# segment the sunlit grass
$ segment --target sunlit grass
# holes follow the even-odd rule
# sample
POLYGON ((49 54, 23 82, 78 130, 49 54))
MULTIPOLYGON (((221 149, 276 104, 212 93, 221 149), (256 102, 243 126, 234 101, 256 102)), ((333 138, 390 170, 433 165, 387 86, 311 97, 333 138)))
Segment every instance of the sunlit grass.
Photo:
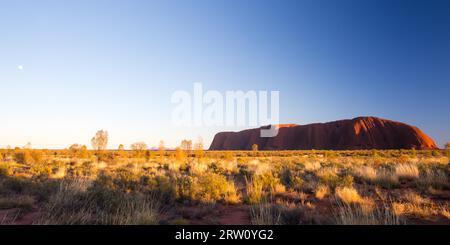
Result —
POLYGON ((34 224, 164 224, 191 223, 191 219, 202 219, 200 223, 220 222, 220 207, 238 207, 248 213, 248 223, 259 224, 401 224, 411 222, 442 222, 449 219, 449 203, 445 196, 449 190, 448 161, 444 153, 440 154, 423 151, 263 151, 250 152, 242 151, 185 152, 181 150, 160 152, 144 151, 105 151, 97 152, 85 150, 0 150, 0 209, 8 213, 8 218, 0 217, 6 223, 21 219, 27 212, 32 214, 34 224), (186 207, 197 210, 192 218, 186 217, 181 210, 186 207))

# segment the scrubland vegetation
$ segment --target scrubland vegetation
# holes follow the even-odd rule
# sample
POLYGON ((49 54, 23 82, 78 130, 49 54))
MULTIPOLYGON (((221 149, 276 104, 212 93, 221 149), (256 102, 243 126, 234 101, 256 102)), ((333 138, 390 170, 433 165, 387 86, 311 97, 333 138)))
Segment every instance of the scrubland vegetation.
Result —
POLYGON ((444 150, 426 151, 407 150, 365 151, 258 151, 256 146, 253 151, 203 151, 199 150, 153 151, 146 150, 146 146, 136 144, 132 151, 127 151, 122 147, 114 151, 103 150, 100 145, 94 152, 76 144, 66 150, 44 150, 18 149, 0 150, 0 224, 262 224, 450 224, 450 193, 448 152, 444 150))

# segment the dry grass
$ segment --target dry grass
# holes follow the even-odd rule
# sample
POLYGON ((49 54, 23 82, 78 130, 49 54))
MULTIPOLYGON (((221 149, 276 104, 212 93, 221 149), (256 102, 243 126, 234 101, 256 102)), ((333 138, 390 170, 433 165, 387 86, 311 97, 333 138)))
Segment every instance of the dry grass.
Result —
POLYGON ((377 171, 377 175, 376 184, 380 185, 386 188, 390 188, 397 187, 399 184, 399 179, 397 175, 391 171, 386 169, 380 169, 377 171))
POLYGON ((412 191, 407 191, 402 197, 400 201, 393 203, 393 209, 397 216, 408 216, 430 220, 433 220, 440 216, 449 219, 449 209, 448 205, 440 205, 435 203, 431 200, 420 195, 412 191))
POLYGON ((353 174, 359 179, 367 183, 379 185, 387 188, 391 188, 397 186, 399 183, 398 174, 394 173, 388 169, 382 167, 368 166, 357 166, 357 167, 353 169, 353 174))
POLYGON ((419 170, 417 166, 418 165, 410 164, 399 164, 395 166, 395 173, 397 177, 401 179, 414 180, 419 178, 419 170))
POLYGON ((439 169, 434 169, 426 168, 422 173, 418 181, 418 185, 423 189, 427 189, 431 187, 434 188, 441 189, 445 188, 449 189, 449 185, 448 178, 445 172, 439 169))
MULTIPOLYGON (((449 219, 449 202, 445 197, 449 190, 448 169, 448 159, 438 154, 432 155, 425 151, 312 151, 204 152, 201 157, 192 152, 166 151, 164 157, 152 152, 104 151, 100 153, 86 151, 83 157, 70 151, 0 150, 0 209, 39 210, 39 216, 33 223, 43 224, 172 224, 182 220, 188 222, 181 214, 180 207, 187 207, 214 212, 216 206, 243 205, 244 210, 250 204, 248 214, 253 224, 392 224, 430 222, 441 222, 449 219)), ((211 223, 211 217, 195 217, 211 223)))
POLYGON ((361 197, 357 191, 357 190, 352 187, 337 187, 335 191, 336 197, 340 199, 342 201, 347 204, 361 203, 363 202, 363 198, 361 197))
POLYGON ((368 166, 359 166, 361 167, 357 167, 354 171, 356 176, 360 178, 369 182, 374 183, 377 179, 378 176, 377 171, 374 167, 368 166))
POLYGON ((280 225, 281 223, 281 214, 279 210, 274 206, 270 204, 264 203, 260 203, 262 204, 253 205, 251 208, 251 223, 254 225, 280 225))
POLYGON ((339 203, 342 203, 348 206, 358 206, 358 208, 360 208, 363 213, 368 213, 366 214, 372 213, 376 206, 373 200, 367 197, 361 197, 356 189, 352 187, 338 187, 335 191, 336 198, 337 198, 339 203))
POLYGON ((209 203, 219 201, 227 203, 238 203, 240 199, 238 195, 233 181, 229 180, 224 176, 216 174, 208 173, 198 178, 192 183, 191 190, 191 194, 194 199, 209 203))
POLYGON ((399 217, 396 213, 392 211, 392 208, 386 207, 379 207, 369 210, 364 209, 361 205, 351 205, 343 203, 339 203, 335 211, 335 223, 339 225, 398 225, 403 223, 399 217))
POLYGON ((329 191, 330 193, 328 186, 324 185, 318 185, 315 192, 315 197, 320 200, 321 200, 328 195, 329 195, 329 191))
POLYGON ((314 161, 310 161, 312 162, 306 162, 303 164, 305 169, 305 170, 310 171, 316 171, 320 169, 322 167, 320 162, 314 161))
POLYGON ((34 203, 34 199, 30 196, 26 195, 25 196, 5 197, 0 198, 0 209, 9 209, 16 208, 28 210, 31 209, 34 203))
POLYGON ((35 223, 38 224, 77 224, 81 225, 86 224, 105 224, 122 225, 145 224, 157 224, 157 214, 158 204, 156 197, 135 195, 128 195, 109 190, 101 189, 90 189, 91 185, 90 181, 78 181, 62 182, 57 192, 51 196, 49 201, 42 209, 42 214, 35 223))
POLYGON ((247 203, 252 204, 257 204, 261 202, 264 198, 263 184, 262 182, 257 180, 258 179, 252 179, 251 181, 247 181, 246 188, 246 199, 247 203))

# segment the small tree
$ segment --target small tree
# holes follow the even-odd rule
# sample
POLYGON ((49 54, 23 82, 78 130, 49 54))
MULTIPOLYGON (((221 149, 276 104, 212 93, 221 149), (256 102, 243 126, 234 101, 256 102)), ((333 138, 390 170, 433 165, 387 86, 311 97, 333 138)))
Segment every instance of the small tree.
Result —
POLYGON ((192 150, 192 141, 190 140, 185 140, 187 139, 183 140, 182 141, 180 146, 182 150, 187 151, 188 151, 188 152, 192 150))
POLYGON ((77 144, 72 144, 69 148, 69 150, 73 153, 75 153, 81 149, 81 145, 77 144))
POLYGON ((124 157, 126 155, 125 148, 123 144, 120 144, 118 147, 117 155, 121 157, 124 157))
POLYGON ((252 149, 254 157, 255 156, 257 156, 258 149, 258 145, 256 144, 252 144, 252 149))
POLYGON ((108 140, 109 136, 107 131, 103 130, 99 130, 96 134, 91 140, 91 142, 93 149, 99 151, 104 150, 107 148, 108 140))
POLYGON ((165 153, 165 148, 164 141, 162 140, 160 140, 158 148, 160 158, 161 157, 163 157, 165 153))
POLYGON ((139 157, 143 156, 145 152, 148 148, 147 144, 144 142, 137 142, 132 144, 131 143, 130 149, 131 147, 131 150, 135 151, 137 157, 139 157))
POLYGON ((82 145, 79 152, 79 157, 82 158, 88 158, 89 156, 89 152, 86 145, 82 145))
POLYGON ((131 144, 130 148, 135 151, 143 151, 147 149, 148 147, 146 143, 144 142, 137 142, 132 144, 131 144))
POLYGON ((200 137, 199 136, 195 144, 194 145, 195 156, 198 158, 202 158, 204 155, 204 148, 203 139, 200 137))
POLYGON ((32 147, 32 145, 29 141, 24 147, 23 145, 23 149, 31 149, 32 147))
POLYGON ((69 147, 69 151, 72 156, 74 156, 82 158, 86 158, 88 157, 88 153, 87 148, 85 145, 74 144, 69 147))

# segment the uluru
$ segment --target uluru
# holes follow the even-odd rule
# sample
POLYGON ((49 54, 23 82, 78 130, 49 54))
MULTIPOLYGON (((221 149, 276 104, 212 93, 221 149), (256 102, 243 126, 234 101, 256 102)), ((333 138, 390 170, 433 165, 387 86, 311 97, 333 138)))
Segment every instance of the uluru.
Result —
POLYGON ((282 124, 278 125, 279 131, 277 136, 269 138, 260 137, 260 130, 265 127, 250 129, 237 132, 221 132, 216 134, 209 149, 212 150, 248 150, 252 149, 252 145, 257 144, 259 150, 308 150, 312 149, 323 150, 345 150, 380 149, 437 149, 437 143, 418 128, 407 124, 390 120, 374 117, 358 117, 356 118, 323 123, 317 123, 305 125, 287 124, 282 124))

